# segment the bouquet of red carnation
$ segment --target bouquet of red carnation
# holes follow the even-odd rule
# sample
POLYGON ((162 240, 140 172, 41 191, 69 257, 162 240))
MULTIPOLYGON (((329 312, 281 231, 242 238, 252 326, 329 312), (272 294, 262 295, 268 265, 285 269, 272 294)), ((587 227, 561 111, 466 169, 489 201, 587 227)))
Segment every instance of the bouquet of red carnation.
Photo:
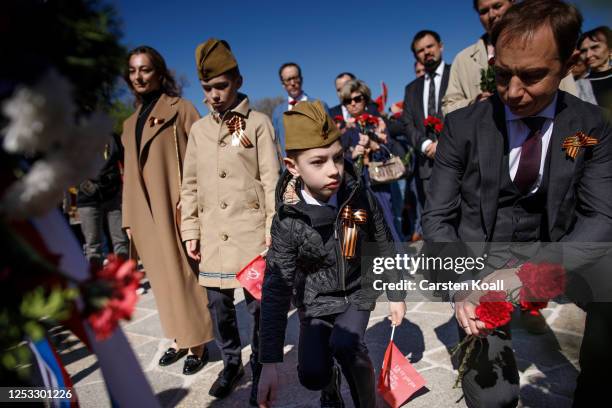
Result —
POLYGON ((511 292, 510 296, 514 298, 514 302, 520 305, 521 309, 535 315, 539 313, 538 310, 545 308, 550 300, 564 293, 566 286, 566 274, 565 270, 561 265, 543 262, 537 264, 528 262, 522 265, 517 274, 523 286, 511 292), (513 296, 518 289, 518 298, 513 296))
MULTIPOLYGON (((379 123, 378 118, 368 113, 364 113, 356 117, 356 124, 358 129, 360 133, 367 135, 373 140, 379 142, 379 140, 376 135, 375 130, 379 123)), ((363 155, 360 155, 357 159, 356 163, 357 169, 357 173, 360 174, 363 167, 364 161, 363 155)))
POLYGON ((424 119, 424 125, 427 130, 432 132, 437 135, 438 135, 442 132, 443 128, 443 122, 438 118, 434 116, 430 115, 424 119))
MULTIPOLYGON (((566 272, 562 265, 544 262, 535 264, 529 262, 522 265, 517 272, 522 285, 508 293, 504 291, 489 291, 479 299, 479 304, 475 310, 476 318, 484 323, 487 329, 494 331, 510 322, 515 305, 532 314, 538 314, 540 310, 545 308, 550 300, 564 293, 566 286, 566 272)), ((452 351, 453 355, 465 347, 465 351, 458 370, 459 374, 455 384, 456 389, 468 368, 467 364, 477 341, 484 341, 480 336, 467 335, 452 351)))
MULTIPOLYGON (((494 332, 499 328, 509 323, 511 319, 511 315, 514 309, 514 305, 508 301, 506 292, 502 291, 490 291, 480 297, 480 304, 475 308, 476 319, 485 323, 487 329, 494 332)), ((458 369, 458 376, 455 383, 454 388, 457 388, 468 369, 468 362, 473 352, 477 342, 483 342, 483 338, 473 335, 468 335, 450 351, 454 355, 464 348, 465 350, 458 369)))
POLYGON ((359 129, 360 133, 367 134, 368 136, 372 136, 374 134, 375 130, 379 123, 378 118, 372 115, 367 113, 363 113, 356 118, 356 122, 359 129))
POLYGON ((109 255, 107 264, 103 268, 94 270, 92 279, 85 283, 82 288, 87 305, 86 309, 89 313, 88 320, 98 340, 106 339, 112 335, 120 320, 130 320, 138 300, 137 290, 144 273, 135 271, 136 265, 133 260, 124 261, 113 255, 109 255))

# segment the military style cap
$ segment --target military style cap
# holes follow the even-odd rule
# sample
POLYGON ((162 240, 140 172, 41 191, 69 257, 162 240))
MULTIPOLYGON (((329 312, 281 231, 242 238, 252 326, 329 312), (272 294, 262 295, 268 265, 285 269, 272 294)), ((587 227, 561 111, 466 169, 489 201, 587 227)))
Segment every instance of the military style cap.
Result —
POLYGON ((225 41, 212 38, 203 43, 199 44, 195 52, 195 58, 198 75, 200 80, 207 81, 228 71, 238 66, 237 62, 231 51, 229 44, 225 41))
POLYGON ((286 150, 298 150, 315 148, 327 146, 339 139, 341 135, 340 132, 320 101, 318 100, 313 102, 305 101, 297 103, 292 110, 284 113, 283 120, 285 131, 285 142, 286 150))

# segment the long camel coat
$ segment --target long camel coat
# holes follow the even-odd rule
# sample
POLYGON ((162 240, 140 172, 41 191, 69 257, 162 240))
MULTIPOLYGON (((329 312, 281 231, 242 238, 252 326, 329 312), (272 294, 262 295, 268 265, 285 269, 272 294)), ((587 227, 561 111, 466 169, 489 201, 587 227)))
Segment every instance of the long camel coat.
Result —
POLYGON ((181 241, 179 228, 176 223, 176 206, 180 198, 179 169, 183 162, 189 132, 192 124, 199 119, 199 114, 191 103, 183 99, 162 94, 145 123, 142 134, 140 154, 136 153, 136 123, 141 107, 124 122, 122 140, 125 151, 123 198, 123 228, 130 228, 134 244, 143 264, 154 293, 164 334, 171 339, 175 339, 179 348, 192 347, 214 339, 206 294, 198 283, 197 268, 188 258, 181 241), (178 157, 175 141, 178 141, 178 157))

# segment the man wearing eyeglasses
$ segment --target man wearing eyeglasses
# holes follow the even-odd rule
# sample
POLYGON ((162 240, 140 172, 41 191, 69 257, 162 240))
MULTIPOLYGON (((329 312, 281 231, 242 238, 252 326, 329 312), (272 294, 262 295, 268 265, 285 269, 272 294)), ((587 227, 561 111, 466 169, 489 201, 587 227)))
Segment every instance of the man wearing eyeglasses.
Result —
MULTIPOLYGON (((311 100, 310 101, 317 99, 309 96, 302 90, 303 79, 300 66, 293 62, 289 62, 282 65, 279 70, 279 76, 283 87, 287 93, 288 97, 286 103, 282 103, 275 108, 273 112, 273 116, 272 120, 276 135, 280 145, 281 155, 285 154, 285 135, 283 121, 283 113, 292 110, 295 105, 299 102, 311 100)), ((327 112, 329 110, 326 104, 322 102, 327 112)))

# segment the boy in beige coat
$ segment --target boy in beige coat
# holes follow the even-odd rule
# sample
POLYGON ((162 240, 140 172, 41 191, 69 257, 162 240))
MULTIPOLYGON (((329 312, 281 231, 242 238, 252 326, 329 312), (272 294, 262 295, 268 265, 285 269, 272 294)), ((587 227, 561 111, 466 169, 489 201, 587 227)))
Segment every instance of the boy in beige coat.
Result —
MULTIPOLYGON (((200 284, 206 288, 217 343, 223 355, 224 368, 208 393, 218 398, 227 397, 244 373, 241 357, 241 346, 234 304, 234 289, 241 286, 235 275, 270 244, 270 228, 274 212, 274 196, 279 170, 273 127, 268 117, 250 108, 248 98, 238 92, 243 82, 237 64, 227 42, 210 39, 196 48, 196 63, 200 80, 211 112, 192 126, 186 153, 181 195, 182 213, 181 234, 189 256, 199 262, 200 284)), ((257 383, 261 367, 258 361, 259 303, 245 290, 247 309, 253 318, 251 366, 253 374, 253 384, 250 401, 256 406, 257 383)))

